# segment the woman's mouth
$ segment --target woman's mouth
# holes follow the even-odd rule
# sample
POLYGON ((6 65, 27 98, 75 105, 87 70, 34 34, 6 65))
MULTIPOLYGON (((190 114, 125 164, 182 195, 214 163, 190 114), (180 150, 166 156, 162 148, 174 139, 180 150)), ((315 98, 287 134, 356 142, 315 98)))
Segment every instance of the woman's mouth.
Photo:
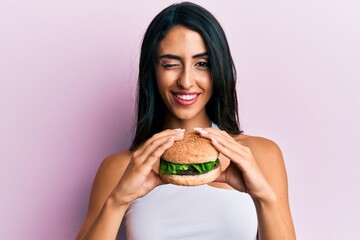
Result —
POLYGON ((176 102, 182 105, 186 106, 191 105, 197 101, 198 97, 201 94, 197 93, 172 93, 173 96, 176 102))

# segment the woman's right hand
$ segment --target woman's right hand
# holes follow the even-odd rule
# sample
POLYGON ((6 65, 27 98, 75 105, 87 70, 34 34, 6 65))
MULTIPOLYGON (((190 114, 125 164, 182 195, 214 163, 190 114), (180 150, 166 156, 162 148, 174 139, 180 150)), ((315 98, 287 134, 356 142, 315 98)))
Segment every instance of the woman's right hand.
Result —
POLYGON ((184 135, 184 129, 172 129, 170 130, 165 130, 154 135, 141 146, 133 152, 131 159, 122 177, 112 192, 110 196, 114 199, 117 204, 126 206, 130 205, 132 201, 145 195, 157 186, 165 183, 162 180, 159 176, 153 169, 154 164, 158 161, 164 152, 173 145, 174 141, 181 140, 184 135))

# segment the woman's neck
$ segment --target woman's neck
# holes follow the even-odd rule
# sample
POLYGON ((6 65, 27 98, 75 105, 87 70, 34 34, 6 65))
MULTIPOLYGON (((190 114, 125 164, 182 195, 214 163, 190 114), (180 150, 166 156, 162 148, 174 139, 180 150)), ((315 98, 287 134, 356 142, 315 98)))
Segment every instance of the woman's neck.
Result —
POLYGON ((184 129, 188 131, 192 131, 195 128, 202 128, 211 127, 212 124, 211 121, 207 115, 206 113, 205 116, 200 116, 190 119, 179 119, 169 115, 165 117, 163 129, 173 129, 180 128, 184 129))

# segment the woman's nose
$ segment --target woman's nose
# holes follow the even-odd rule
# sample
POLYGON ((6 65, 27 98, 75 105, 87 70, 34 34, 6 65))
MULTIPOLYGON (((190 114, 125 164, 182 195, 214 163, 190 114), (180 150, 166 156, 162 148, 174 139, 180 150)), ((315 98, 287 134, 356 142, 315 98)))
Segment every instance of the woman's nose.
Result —
POLYGON ((195 81, 193 71, 194 70, 190 68, 192 67, 184 67, 179 77, 178 81, 178 85, 183 89, 184 89, 188 90, 189 89, 194 85, 195 81))

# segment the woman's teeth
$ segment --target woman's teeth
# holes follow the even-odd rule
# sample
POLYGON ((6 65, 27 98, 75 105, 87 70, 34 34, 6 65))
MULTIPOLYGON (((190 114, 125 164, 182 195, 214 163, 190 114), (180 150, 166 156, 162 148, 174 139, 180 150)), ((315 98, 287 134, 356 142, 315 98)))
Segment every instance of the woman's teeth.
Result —
POLYGON ((188 95, 184 95, 176 94, 176 97, 180 99, 188 101, 188 100, 192 100, 192 99, 196 98, 197 94, 188 95))

